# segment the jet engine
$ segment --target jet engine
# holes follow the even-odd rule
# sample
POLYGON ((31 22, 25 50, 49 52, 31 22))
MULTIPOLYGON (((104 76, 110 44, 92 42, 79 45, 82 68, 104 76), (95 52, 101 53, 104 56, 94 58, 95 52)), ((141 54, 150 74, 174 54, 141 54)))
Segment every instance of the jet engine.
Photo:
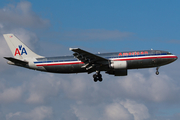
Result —
POLYGON ((111 61, 110 66, 109 64, 110 70, 106 72, 106 73, 117 76, 126 76, 127 74, 127 61, 111 61))
POLYGON ((117 69, 127 69, 127 61, 111 61, 110 68, 117 69))

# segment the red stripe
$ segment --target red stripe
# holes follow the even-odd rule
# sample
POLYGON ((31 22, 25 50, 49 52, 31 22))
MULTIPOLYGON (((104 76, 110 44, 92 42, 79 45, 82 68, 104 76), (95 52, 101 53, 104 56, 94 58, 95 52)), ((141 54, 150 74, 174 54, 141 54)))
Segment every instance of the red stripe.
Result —
MULTIPOLYGON (((177 56, 158 56, 154 57, 148 57, 134 58, 124 58, 112 60, 115 61, 123 61, 134 60, 138 60, 151 59, 164 58, 177 58, 177 56)), ((62 65, 66 65, 79 64, 85 64, 82 62, 73 62, 71 63, 57 63, 43 64, 35 65, 38 66, 49 66, 62 65)))

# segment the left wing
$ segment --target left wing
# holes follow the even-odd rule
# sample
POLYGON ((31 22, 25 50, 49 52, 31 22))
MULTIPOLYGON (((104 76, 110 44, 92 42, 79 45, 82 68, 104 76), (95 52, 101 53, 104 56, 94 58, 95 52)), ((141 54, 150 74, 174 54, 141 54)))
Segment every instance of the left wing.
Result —
POLYGON ((96 69, 99 69, 100 67, 108 65, 109 61, 108 59, 104 58, 99 56, 83 50, 79 48, 69 48, 71 49, 68 49, 76 53, 72 54, 78 59, 86 64, 83 66, 82 67, 82 68, 86 68, 86 70, 90 71, 87 73, 90 73, 96 71, 96 69))

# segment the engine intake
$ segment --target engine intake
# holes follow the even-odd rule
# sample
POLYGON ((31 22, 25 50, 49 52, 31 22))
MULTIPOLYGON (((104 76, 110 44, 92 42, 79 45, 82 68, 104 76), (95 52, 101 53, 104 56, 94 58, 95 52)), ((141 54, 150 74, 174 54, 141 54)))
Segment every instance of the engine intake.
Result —
POLYGON ((127 62, 125 61, 111 61, 110 66, 111 70, 107 71, 106 73, 117 76, 126 76, 127 74, 127 62))
POLYGON ((127 61, 111 61, 110 68, 117 69, 127 69, 127 61))

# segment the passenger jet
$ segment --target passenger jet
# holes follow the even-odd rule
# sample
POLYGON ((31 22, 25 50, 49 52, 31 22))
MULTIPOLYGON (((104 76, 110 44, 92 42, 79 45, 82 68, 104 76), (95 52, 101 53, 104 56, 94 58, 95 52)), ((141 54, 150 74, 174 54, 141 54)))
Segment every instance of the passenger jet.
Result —
POLYGON ((128 69, 132 69, 147 68, 156 67, 156 72, 157 76, 159 73, 158 71, 159 67, 170 63, 174 62, 178 57, 169 52, 165 51, 157 50, 150 50, 132 51, 124 52, 104 53, 94 54, 79 48, 70 48, 69 50, 73 51, 74 52, 72 56, 47 57, 42 56, 38 55, 32 51, 24 44, 13 34, 4 34, 4 37, 14 57, 3 57, 8 60, 7 64, 28 68, 30 69, 42 71, 56 73, 79 73, 86 72, 89 74, 93 72, 96 72, 93 76, 95 82, 100 81, 101 83, 102 79, 102 75, 100 73, 101 71, 105 71, 105 73, 116 76, 126 76, 128 71, 128 69))

